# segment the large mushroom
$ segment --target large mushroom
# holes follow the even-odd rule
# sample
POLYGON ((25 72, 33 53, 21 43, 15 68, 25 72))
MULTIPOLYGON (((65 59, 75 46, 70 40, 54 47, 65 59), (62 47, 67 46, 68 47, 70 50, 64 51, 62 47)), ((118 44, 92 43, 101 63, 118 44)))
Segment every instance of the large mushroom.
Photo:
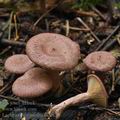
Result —
POLYGON ((77 95, 66 100, 54 106, 49 110, 48 109, 47 116, 49 119, 53 117, 53 114, 55 118, 58 119, 59 119, 61 115, 65 109, 71 106, 74 106, 80 104, 81 102, 90 101, 97 104, 97 105, 105 107, 107 106, 107 102, 108 96, 103 84, 100 79, 100 78, 93 74, 92 74, 88 76, 88 88, 87 92, 77 95))
POLYGON ((35 64, 31 61, 27 55, 23 54, 15 54, 17 55, 13 55, 8 58, 7 59, 5 62, 5 69, 11 73, 22 74, 29 70, 31 68, 35 66, 35 64))
MULTIPOLYGON (((69 70, 75 67, 78 63, 80 56, 80 48, 78 44, 74 42, 69 38, 65 36, 59 34, 51 33, 41 33, 31 38, 27 43, 26 48, 26 52, 28 56, 31 60, 32 61, 41 67, 49 71, 53 70, 57 72, 59 72, 63 70, 69 70)), ((59 82, 57 79, 57 83, 59 83, 54 85, 57 86, 60 88, 58 93, 60 94, 64 91, 63 87, 64 88, 61 83, 59 79, 59 82)))
POLYGON ((20 77, 13 83, 12 90, 15 95, 23 98, 32 98, 41 96, 49 92, 50 91, 57 89, 54 84, 56 84, 53 82, 58 81, 55 79, 59 79, 58 74, 55 74, 50 72, 49 74, 49 72, 42 69, 38 67, 34 67, 36 68, 32 68, 25 73, 24 75, 20 77))
POLYGON ((74 42, 69 38, 59 34, 51 33, 41 33, 31 38, 27 43, 26 48, 26 52, 28 56, 33 62, 42 67, 48 69, 61 71, 62 70, 69 70, 76 66, 80 57, 80 48, 78 44, 74 42))

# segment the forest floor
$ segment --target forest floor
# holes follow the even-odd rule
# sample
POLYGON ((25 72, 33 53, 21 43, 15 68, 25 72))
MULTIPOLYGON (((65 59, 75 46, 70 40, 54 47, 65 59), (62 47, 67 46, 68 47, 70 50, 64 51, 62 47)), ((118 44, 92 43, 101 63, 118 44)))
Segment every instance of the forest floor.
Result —
POLYGON ((18 3, 17 11, 15 6, 11 7, 11 5, 0 3, 0 101, 0 110, 1 108, 0 120, 40 120, 44 119, 44 114, 49 107, 50 109, 51 103, 56 104, 70 97, 86 91, 87 87, 86 80, 88 72, 84 71, 82 67, 82 59, 90 53, 94 51, 102 50, 111 52, 117 59, 117 64, 115 68, 111 71, 104 73, 106 81, 105 86, 109 95, 108 104, 107 108, 103 108, 96 105, 92 103, 83 103, 77 106, 68 108, 61 117, 61 120, 120 120, 120 11, 114 11, 112 14, 110 9, 105 5, 91 6, 88 11, 64 8, 60 7, 59 3, 46 10, 42 12, 36 7, 30 8, 33 4, 32 2, 28 2, 21 7, 18 3), (40 33, 44 33, 45 32, 58 33, 67 36, 80 45, 81 59, 79 63, 75 68, 70 71, 63 71, 64 78, 63 79, 63 83, 69 90, 63 96, 57 97, 53 97, 48 99, 44 97, 38 99, 30 100, 22 99, 13 95, 11 88, 13 83, 18 76, 14 74, 11 74, 5 70, 4 65, 6 59, 11 55, 16 54, 25 53, 26 42, 33 36, 40 33))

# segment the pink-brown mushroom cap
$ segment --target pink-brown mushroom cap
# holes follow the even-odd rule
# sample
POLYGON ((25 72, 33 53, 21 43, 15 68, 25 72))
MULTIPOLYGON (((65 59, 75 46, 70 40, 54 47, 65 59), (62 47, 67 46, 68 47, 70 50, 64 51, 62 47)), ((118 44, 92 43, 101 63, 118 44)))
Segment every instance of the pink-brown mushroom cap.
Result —
POLYGON ((12 90, 15 95, 23 98, 31 98, 38 97, 43 95, 52 89, 53 85, 51 76, 44 70, 40 68, 36 67, 37 68, 33 68, 28 71, 21 77, 20 77, 13 83, 12 90))
POLYGON ((83 61, 85 64, 90 70, 99 71, 103 72, 112 70, 115 66, 116 64, 116 59, 110 52, 102 51, 95 51, 97 52, 93 52, 88 55, 83 61))
POLYGON ((27 55, 23 54, 15 54, 17 55, 10 56, 5 62, 5 69, 12 73, 21 74, 25 73, 27 71, 31 68, 35 66, 35 64, 31 61, 27 55))
POLYGON ((74 42, 69 38, 59 34, 51 33, 42 33, 33 37, 29 40, 27 44, 26 49, 27 54, 33 62, 41 66, 41 67, 50 69, 55 70, 66 70, 70 69, 74 67, 78 64, 78 61, 80 57, 80 48, 78 44, 74 42))

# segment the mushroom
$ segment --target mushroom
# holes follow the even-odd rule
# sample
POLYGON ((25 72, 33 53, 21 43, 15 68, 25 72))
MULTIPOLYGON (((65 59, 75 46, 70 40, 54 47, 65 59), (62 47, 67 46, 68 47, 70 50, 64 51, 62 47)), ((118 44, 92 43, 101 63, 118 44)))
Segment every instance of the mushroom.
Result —
POLYGON ((51 75, 51 71, 49 74, 49 72, 42 69, 38 67, 34 67, 36 68, 32 68, 25 73, 24 75, 20 77, 13 83, 12 90, 15 95, 23 98, 32 98, 41 96, 45 94, 54 89, 54 90, 57 89, 54 85, 54 81, 57 81, 55 80, 60 78, 59 77, 55 75, 55 77, 53 72, 51 75))
POLYGON ((116 59, 110 52, 102 51, 95 51, 97 52, 93 52, 88 55, 83 61, 86 66, 91 70, 96 71, 104 72, 112 70, 115 66, 116 64, 116 59))
POLYGON ((93 74, 92 74, 90 75, 89 75, 87 79, 88 79, 88 88, 87 92, 77 95, 66 100, 52 107, 47 113, 47 117, 49 117, 49 119, 55 115, 55 118, 58 119, 59 119, 61 115, 65 109, 71 106, 74 106, 86 101, 90 101, 97 104, 97 105, 105 107, 107 106, 107 102, 108 96, 103 84, 100 79, 100 78, 93 74))
POLYGON ((29 59, 27 55, 23 54, 17 54, 12 56, 11 56, 8 58, 7 59, 5 62, 5 69, 10 72, 12 73, 21 74, 25 73, 27 71, 31 68, 35 66, 35 64, 29 59))
POLYGON ((48 69, 61 71, 64 70, 69 70, 76 66, 78 63, 80 56, 80 48, 78 44, 74 42, 69 38, 59 34, 51 33, 41 33, 31 38, 27 43, 26 48, 26 52, 28 56, 33 62, 42 67, 48 69))
MULTIPOLYGON (((80 56, 80 48, 78 44, 74 42, 69 38, 65 36, 59 34, 51 33, 41 33, 31 38, 27 43, 26 48, 26 52, 29 58, 35 63, 41 67, 49 71, 53 70, 57 72, 59 72, 63 70, 69 70, 76 66, 78 63, 80 56)), ((64 88, 61 83, 59 79, 59 82, 57 79, 55 86, 59 86, 60 89, 58 89, 58 95, 64 92, 64 88)))

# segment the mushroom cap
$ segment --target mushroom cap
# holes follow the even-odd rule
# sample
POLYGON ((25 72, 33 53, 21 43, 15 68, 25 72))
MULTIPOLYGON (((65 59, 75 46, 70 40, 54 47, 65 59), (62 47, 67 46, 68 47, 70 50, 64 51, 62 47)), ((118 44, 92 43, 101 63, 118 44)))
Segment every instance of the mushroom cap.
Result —
POLYGON ((107 106, 107 103, 108 95, 103 84, 100 79, 100 78, 93 74, 88 75, 88 79, 87 77, 88 81, 88 90, 87 93, 88 91, 90 98, 91 96, 92 101, 98 105, 105 107, 107 106))
POLYGON ((59 34, 51 33, 42 33, 33 37, 27 42, 26 49, 27 54, 30 59, 35 63, 44 68, 55 70, 66 70, 71 69, 77 65, 80 57, 80 48, 78 44, 74 42, 69 38, 59 34))
POLYGON ((21 74, 25 73, 27 71, 31 68, 34 67, 35 64, 31 61, 27 55, 21 54, 15 54, 17 55, 10 56, 5 62, 5 69, 12 73, 21 74))
POLYGON ((110 52, 102 51, 96 51, 98 52, 93 52, 88 55, 83 61, 88 68, 95 71, 99 71, 103 72, 112 70, 115 66, 116 64, 116 59, 110 52))
POLYGON ((33 68, 28 71, 22 76, 17 79, 16 80, 13 84, 12 89, 13 93, 17 96, 24 98, 31 98, 41 96, 51 90, 53 86, 52 79, 50 75, 44 70, 40 68, 36 67, 37 68, 33 68))

